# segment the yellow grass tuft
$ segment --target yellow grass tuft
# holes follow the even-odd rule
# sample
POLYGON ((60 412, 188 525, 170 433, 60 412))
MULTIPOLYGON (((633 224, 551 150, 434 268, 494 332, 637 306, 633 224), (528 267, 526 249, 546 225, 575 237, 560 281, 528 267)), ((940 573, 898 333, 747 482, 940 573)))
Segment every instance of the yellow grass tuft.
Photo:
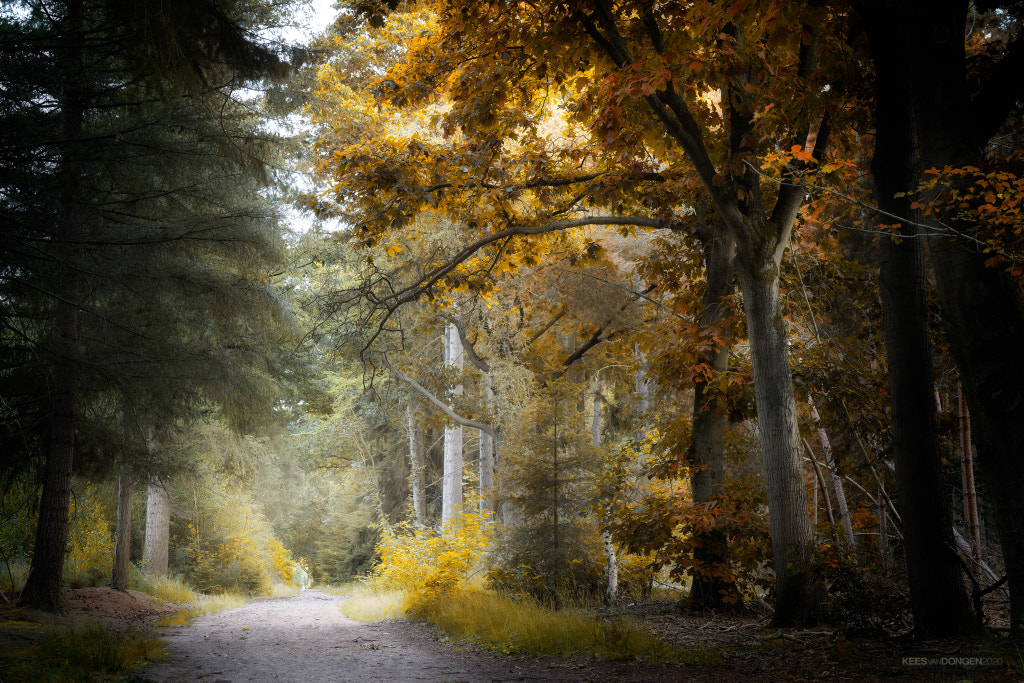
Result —
POLYGON ((365 622, 376 621, 388 618, 399 617, 404 614, 408 596, 400 591, 393 591, 373 590, 364 588, 354 593, 351 598, 341 603, 340 608, 343 614, 352 619, 365 622))
POLYGON ((271 586, 269 597, 276 598, 292 597, 297 596, 300 592, 300 588, 297 584, 283 583, 276 583, 271 586))
POLYGON ((135 588, 160 601, 182 604, 197 602, 198 594, 181 579, 176 577, 155 577, 139 573, 135 579, 135 588))
POLYGON ((585 656, 600 659, 641 659, 649 661, 696 664, 713 666, 722 663, 721 654, 710 645, 687 650, 672 646, 658 639, 626 617, 609 621, 599 620, 578 609, 551 610, 529 600, 513 600, 491 592, 476 591, 441 597, 429 604, 417 606, 410 616, 424 619, 438 626, 452 637, 472 641, 504 654, 523 654, 565 656, 585 656))

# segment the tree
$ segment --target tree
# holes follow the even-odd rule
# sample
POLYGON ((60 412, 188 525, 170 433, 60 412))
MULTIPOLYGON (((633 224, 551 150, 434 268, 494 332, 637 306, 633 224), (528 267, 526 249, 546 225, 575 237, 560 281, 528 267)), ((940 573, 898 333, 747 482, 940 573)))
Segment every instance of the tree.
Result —
POLYGON ((12 227, 3 240, 6 268, 2 282, 8 306, 5 343, 16 363, 4 369, 7 385, 21 392, 25 377, 44 378, 42 399, 24 402, 47 427, 44 491, 32 570, 21 600, 47 609, 58 608, 70 478, 76 439, 88 402, 106 391, 130 403, 158 396, 154 411, 178 415, 199 397, 240 407, 242 392, 265 382, 266 367, 237 336, 216 340, 208 333, 249 326, 240 319, 221 318, 223 325, 190 326, 208 313, 218 294, 233 293, 239 306, 281 321, 287 317, 267 289, 272 240, 265 240, 269 220, 251 201, 227 196, 254 180, 253 171, 261 167, 248 146, 235 144, 252 131, 253 117, 242 116, 226 95, 241 79, 259 77, 280 63, 280 58, 247 38, 247 23, 260 13, 240 4, 227 13, 219 3, 198 0, 173 17, 155 3, 99 3, 73 0, 26 3, 22 13, 3 14, 4 74, 15 86, 3 92, 4 139, 3 220, 12 227), (191 271, 185 266, 202 251, 211 261, 191 271), (197 307, 184 306, 191 290, 199 295, 197 307), (219 99, 223 117, 204 109, 219 99), (167 372, 171 368, 190 381, 174 382, 167 372), (247 248, 237 249, 248 236, 259 236, 247 248), (246 149, 243 155, 224 154, 231 149, 246 149))
MULTIPOLYGON (((988 263, 986 254, 978 248, 978 235, 986 236, 985 220, 961 214, 948 200, 960 181, 955 177, 929 184, 928 170, 998 163, 1001 154, 989 143, 998 132, 1011 124, 1021 97, 1020 83, 1012 77, 1024 62, 1024 42, 1000 38, 999 24, 1018 21, 1016 4, 955 2, 855 3, 868 33, 877 86, 876 125, 878 133, 873 167, 880 206, 899 219, 899 232, 909 238, 885 247, 918 276, 900 275, 901 287, 920 290, 921 242, 926 240, 942 309, 944 326, 961 375, 978 445, 978 462, 991 489, 1010 586, 1024 584, 1024 545, 1015 530, 1024 520, 1024 505, 1016 491, 1024 475, 1018 454, 1024 439, 1022 424, 1024 369, 1019 354, 1008 352, 1024 340, 1024 325, 1016 283, 988 263), (962 40, 965 28, 979 18, 987 28, 962 40)), ((971 625, 957 581, 962 579, 951 550, 949 524, 934 525, 938 503, 922 512, 930 529, 907 532, 922 540, 930 534, 931 554, 907 557, 911 573, 943 580, 948 588, 942 595, 929 590, 915 598, 915 625, 923 635, 956 632, 971 625), (928 602, 949 608, 928 614, 928 602)), ((899 311, 906 325, 916 329, 887 334, 891 354, 900 349, 900 364, 922 350, 926 313, 918 302, 915 309, 899 311)), ((918 428, 927 417, 924 396, 919 394, 920 408, 895 395, 898 383, 907 394, 927 388, 922 366, 917 384, 893 380, 894 404, 923 416, 916 422, 895 421, 898 435, 905 424, 908 439, 920 439, 918 428)), ((919 470, 934 472, 936 455, 931 447, 921 449, 912 476, 936 497, 934 476, 925 477, 919 470)), ((1015 589, 1011 594, 1011 630, 1018 635, 1024 630, 1024 596, 1015 589)), ((910 301, 921 302, 922 296, 916 293, 910 301)), ((942 511, 938 518, 948 520, 948 511, 942 511)), ((923 365, 925 360, 919 356, 912 363, 923 365)))
POLYGON ((821 586, 811 567, 811 541, 784 321, 778 298, 779 268, 805 193, 795 170, 823 159, 835 111, 828 109, 828 74, 838 61, 821 64, 822 36, 839 20, 814 5, 742 9, 701 6, 655 11, 654 6, 612 5, 599 1, 575 7, 552 2, 525 15, 515 5, 422 4, 423 13, 383 22, 378 5, 357 7, 386 33, 404 32, 409 57, 376 84, 383 111, 358 110, 320 141, 340 209, 360 212, 353 220, 355 237, 371 245, 426 208, 462 218, 465 249, 417 285, 395 293, 381 306, 389 310, 427 294, 443 279, 462 281, 470 291, 488 288, 487 275, 500 263, 507 269, 536 249, 513 242, 517 237, 548 234, 591 224, 686 229, 681 203, 703 190, 691 204, 708 205, 737 242, 736 270, 740 283, 754 363, 763 465, 769 484, 769 505, 778 582, 776 619, 781 624, 811 623, 819 617, 821 586), (553 118, 550 91, 574 127, 562 133, 573 144, 555 145, 543 127, 553 118), (775 182, 763 179, 758 169, 769 150, 797 151, 775 182), (385 118, 400 110, 417 112, 403 132, 387 124, 385 118), (446 98, 450 108, 433 111, 428 98, 436 93, 446 98), (357 142, 348 138, 352 125, 369 134, 357 142), (434 136, 426 123, 433 118, 444 137, 434 136), (765 54, 779 56, 770 69, 763 67, 765 54))

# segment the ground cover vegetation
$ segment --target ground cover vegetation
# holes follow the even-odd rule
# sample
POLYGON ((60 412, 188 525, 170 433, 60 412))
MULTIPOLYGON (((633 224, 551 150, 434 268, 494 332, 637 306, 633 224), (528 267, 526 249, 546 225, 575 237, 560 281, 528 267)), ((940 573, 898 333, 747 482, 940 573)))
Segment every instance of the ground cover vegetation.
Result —
POLYGON ((365 582, 367 604, 431 621, 497 652, 542 652, 536 641, 563 642, 553 655, 638 656, 714 665, 715 648, 674 649, 628 623, 594 620, 598 608, 658 597, 698 610, 770 613, 773 627, 831 628, 847 637, 994 637, 1013 644, 1024 635, 1022 443, 1021 82, 1020 2, 747 2, 342 0, 330 27, 298 48, 273 37, 298 7, 264 0, 189 0, 178 15, 158 2, 25 0, 0 10, 0 241, 2 476, 0 555, 4 599, 59 611, 68 586, 148 587, 175 602, 201 604, 199 594, 265 595, 298 585, 365 582))

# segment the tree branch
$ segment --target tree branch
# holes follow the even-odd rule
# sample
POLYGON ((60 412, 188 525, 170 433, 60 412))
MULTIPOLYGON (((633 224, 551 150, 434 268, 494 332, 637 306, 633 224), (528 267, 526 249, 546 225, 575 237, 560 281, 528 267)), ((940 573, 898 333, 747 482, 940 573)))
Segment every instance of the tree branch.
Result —
POLYGON ((410 377, 393 366, 385 356, 384 361, 388 368, 395 376, 438 408, 453 421, 462 426, 477 429, 486 433, 496 441, 498 437, 495 431, 490 425, 459 416, 455 411, 427 389, 410 377))

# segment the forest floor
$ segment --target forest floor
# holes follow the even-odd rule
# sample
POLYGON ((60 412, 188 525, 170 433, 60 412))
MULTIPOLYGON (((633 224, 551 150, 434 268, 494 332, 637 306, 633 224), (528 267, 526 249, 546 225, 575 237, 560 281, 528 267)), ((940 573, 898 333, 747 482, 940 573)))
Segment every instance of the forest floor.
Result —
MULTIPOLYGON (((652 601, 627 603, 613 612, 645 622, 658 636, 684 647, 719 651, 723 663, 717 666, 702 666, 596 661, 585 658, 506 657, 449 641, 427 624, 399 621, 359 623, 342 615, 338 607, 343 598, 310 589, 293 598, 259 599, 237 609, 197 618, 191 626, 155 627, 158 617, 176 611, 176 605, 157 604, 141 593, 98 588, 68 591, 69 608, 61 619, 96 618, 112 628, 138 630, 166 640, 169 656, 136 673, 130 680, 171 681, 319 681, 407 680, 452 681, 572 680, 577 681, 759 681, 792 680, 1009 681, 1023 678, 1007 664, 1008 656, 993 647, 954 639, 921 643, 898 637, 847 638, 829 629, 779 631, 767 627, 767 617, 755 614, 712 616, 680 610, 676 603, 652 601)), ((22 651, 38 639, 42 626, 55 618, 2 605, 0 609, 0 668, 11 652, 22 651)), ((1013 657, 1019 670, 1020 654, 1013 657)))

